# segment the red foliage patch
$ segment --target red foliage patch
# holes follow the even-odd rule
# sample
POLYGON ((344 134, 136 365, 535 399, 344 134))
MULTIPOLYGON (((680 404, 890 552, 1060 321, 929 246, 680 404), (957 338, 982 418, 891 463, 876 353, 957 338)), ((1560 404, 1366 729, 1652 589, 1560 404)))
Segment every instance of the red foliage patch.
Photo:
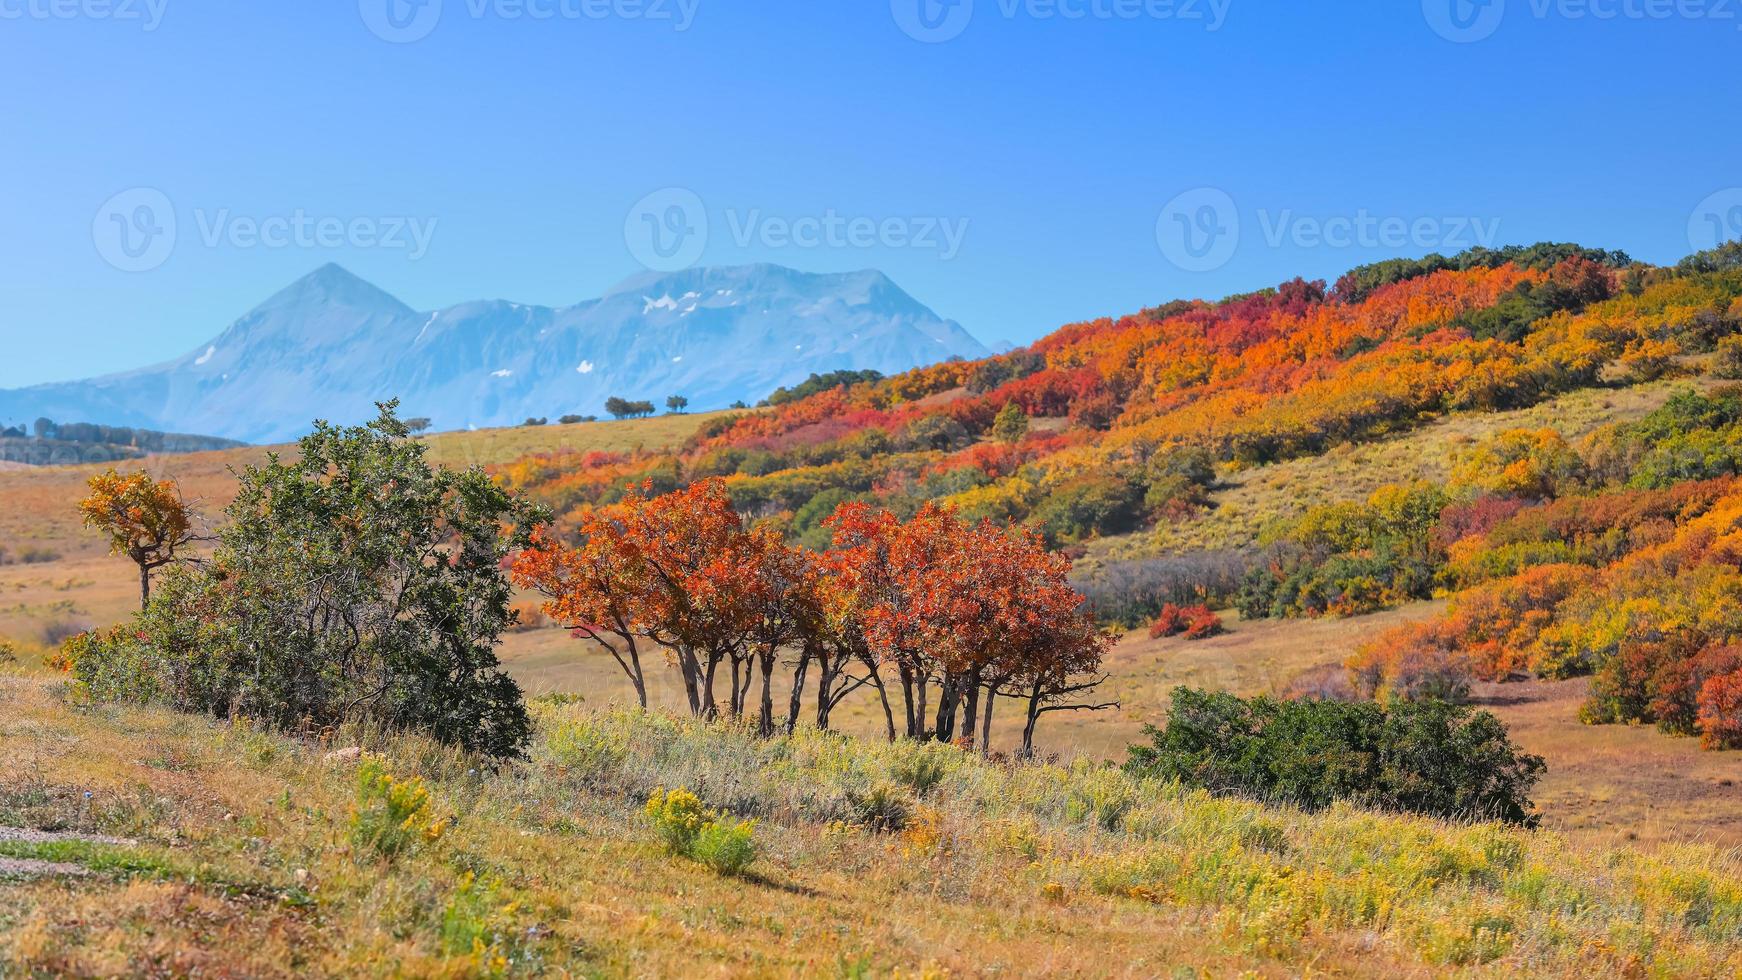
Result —
POLYGON ((1221 634, 1225 629, 1221 619, 1205 605, 1181 606, 1171 603, 1162 608, 1158 617, 1150 627, 1149 636, 1153 639, 1165 637, 1182 636, 1188 640, 1201 639, 1221 634))

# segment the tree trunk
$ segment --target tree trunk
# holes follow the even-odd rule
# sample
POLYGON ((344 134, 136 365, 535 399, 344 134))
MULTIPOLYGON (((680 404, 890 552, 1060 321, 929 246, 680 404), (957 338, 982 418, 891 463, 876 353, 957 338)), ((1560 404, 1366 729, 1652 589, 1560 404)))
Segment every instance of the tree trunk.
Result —
POLYGON ((731 660, 731 691, 729 701, 728 714, 733 717, 740 717, 742 707, 739 694, 740 666, 739 659, 734 656, 731 660))
POLYGON ((981 725, 980 751, 983 756, 989 756, 991 751, 990 746, 990 737, 992 722, 993 710, 997 694, 995 686, 988 685, 986 691, 986 698, 981 725))
POLYGON ((909 733, 911 738, 922 741, 929 737, 927 726, 928 678, 922 673, 915 670, 916 702, 913 721, 914 730, 909 733))
POLYGON ((643 711, 647 711, 648 703, 644 672, 639 658, 638 649, 632 637, 628 643, 629 656, 632 667, 631 679, 638 699, 639 706, 643 711))
POLYGON ((677 652, 680 670, 689 707, 693 716, 701 717, 703 711, 700 690, 699 665, 693 651, 688 648, 679 648, 677 652))
POLYGON ((965 688, 964 692, 962 722, 962 738, 969 740, 971 749, 973 740, 977 735, 981 669, 976 667, 967 676, 964 682, 965 688))
POLYGON ((873 663, 870 667, 873 682, 878 691, 886 721, 887 735, 888 739, 892 744, 896 739, 896 730, 890 701, 886 687, 881 677, 878 667, 873 663))
POLYGON ((150 595, 150 570, 146 565, 140 564, 140 583, 141 605, 142 612, 147 607, 150 595))
POLYGON ((899 675, 902 683, 907 737, 918 739, 915 711, 915 696, 912 672, 909 666, 903 662, 898 665, 899 675))
POLYGON ((817 701, 815 717, 817 727, 822 730, 829 730, 833 705, 833 696, 835 681, 841 669, 835 665, 841 662, 833 659, 826 653, 819 656, 819 675, 816 695, 817 701))
POLYGON ((940 684, 939 700, 935 725, 935 736, 937 741, 945 743, 953 742, 955 737, 957 710, 959 705, 961 680, 956 675, 946 673, 940 684))
POLYGON ((714 682, 720 658, 717 654, 710 653, 704 672, 701 696, 701 716, 709 721, 717 720, 719 714, 716 697, 714 692, 715 686, 714 682))
POLYGON ((1036 726, 1040 715, 1041 697, 1043 689, 1043 682, 1037 680, 1032 687, 1020 751, 1020 759, 1029 759, 1033 757, 1033 738, 1036 726))
POLYGON ((796 665, 789 704, 789 710, 785 726, 786 733, 790 735, 794 732, 802 709, 802 695, 812 653, 807 649, 801 651, 800 658, 796 665))
POLYGON ((771 737, 774 733, 772 678, 776 657, 774 652, 770 651, 760 657, 761 679, 761 691, 759 719, 759 731, 763 738, 771 737))

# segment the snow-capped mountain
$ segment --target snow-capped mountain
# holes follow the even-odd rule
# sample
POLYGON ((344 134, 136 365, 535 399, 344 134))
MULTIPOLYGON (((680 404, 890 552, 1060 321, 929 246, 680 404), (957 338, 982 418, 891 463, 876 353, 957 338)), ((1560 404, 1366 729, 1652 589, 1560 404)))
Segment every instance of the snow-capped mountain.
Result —
POLYGON ((27 421, 37 416, 206 434, 263 443, 285 441, 306 432, 313 418, 351 424, 372 417, 374 402, 398 396, 405 416, 428 416, 437 430, 516 424, 527 418, 599 413, 610 396, 663 403, 669 395, 685 396, 692 410, 718 409, 738 400, 754 403, 778 387, 841 368, 895 372, 957 356, 985 357, 987 350, 957 324, 938 317, 879 272, 809 274, 771 265, 695 269, 630 278, 601 298, 558 309, 499 301, 470 302, 434 311, 416 311, 337 265, 327 265, 289 286, 184 357, 153 367, 89 380, 0 391, 0 420, 27 421))

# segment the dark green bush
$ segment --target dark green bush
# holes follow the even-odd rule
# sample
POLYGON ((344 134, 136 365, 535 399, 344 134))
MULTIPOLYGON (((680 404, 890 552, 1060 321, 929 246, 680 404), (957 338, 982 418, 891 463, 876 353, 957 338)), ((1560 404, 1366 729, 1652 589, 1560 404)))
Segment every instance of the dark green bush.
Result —
POLYGON ((1538 819, 1528 795, 1546 767, 1539 757, 1518 752, 1494 715, 1436 701, 1403 702, 1388 706, 1320 700, 1283 701, 1262 697, 1246 700, 1233 695, 1180 688, 1174 691, 1167 728, 1145 727, 1152 744, 1131 747, 1127 771, 1178 780, 1184 785, 1320 810, 1339 800, 1374 809, 1420 813, 1443 818, 1497 820, 1534 827, 1538 819))
POLYGON ((1051 545, 1080 541, 1097 536, 1119 534, 1134 530, 1141 521, 1143 488, 1122 474, 1091 474, 1065 479, 1030 512, 1029 523, 1039 525, 1040 532, 1051 545))
POLYGON ((424 444, 411 439, 389 404, 366 428, 336 428, 320 422, 289 464, 274 456, 245 472, 210 562, 171 570, 132 625, 84 639, 66 652, 91 695, 103 699, 163 702, 182 710, 252 717, 283 728, 325 727, 359 719, 390 729, 419 729, 440 741, 499 756, 518 756, 529 738, 530 724, 517 684, 500 670, 494 647, 512 620, 512 591, 500 564, 539 516, 477 469, 460 472, 429 466, 424 444))

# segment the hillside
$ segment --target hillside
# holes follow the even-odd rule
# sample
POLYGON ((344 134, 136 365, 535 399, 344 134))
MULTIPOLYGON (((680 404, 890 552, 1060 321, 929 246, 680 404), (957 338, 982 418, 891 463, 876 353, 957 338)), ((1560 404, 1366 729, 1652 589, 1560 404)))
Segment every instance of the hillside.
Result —
POLYGON ((704 970, 734 975, 1157 975, 1187 967, 1211 974, 1393 976, 1733 975, 1742 905, 1735 855, 1687 845, 1659 855, 1571 848, 1560 836, 1332 809, 1316 815, 1222 799, 1088 765, 1003 767, 942 746, 886 745, 809 732, 765 742, 729 729, 542 701, 531 762, 498 770, 416 739, 381 740, 345 730, 313 743, 147 709, 70 710, 54 679, 0 667, 0 729, 10 749, 0 760, 0 828, 0 852, 0 970, 28 975, 669 975, 704 970), (757 856, 741 878, 665 853, 642 803, 659 788, 684 787, 754 824, 757 856), (363 770, 397 776, 398 810, 366 790, 350 745, 380 753, 363 770), (409 840, 377 831, 386 813, 418 833, 409 840))
POLYGON ((811 274, 769 265, 701 269, 631 278, 599 298, 553 308, 496 300, 464 303, 437 310, 417 310, 335 265, 326 265, 284 289, 190 352, 167 363, 103 378, 0 392, 0 419, 26 422, 41 415, 199 432, 259 443, 280 442, 303 434, 314 417, 347 424, 372 418, 375 402, 399 397, 408 416, 428 417, 438 431, 513 425, 525 419, 600 414, 608 397, 620 396, 662 404, 668 396, 683 396, 699 411, 755 400, 813 374, 848 369, 893 373, 955 356, 980 357, 987 351, 957 324, 942 319, 879 273, 811 274))

